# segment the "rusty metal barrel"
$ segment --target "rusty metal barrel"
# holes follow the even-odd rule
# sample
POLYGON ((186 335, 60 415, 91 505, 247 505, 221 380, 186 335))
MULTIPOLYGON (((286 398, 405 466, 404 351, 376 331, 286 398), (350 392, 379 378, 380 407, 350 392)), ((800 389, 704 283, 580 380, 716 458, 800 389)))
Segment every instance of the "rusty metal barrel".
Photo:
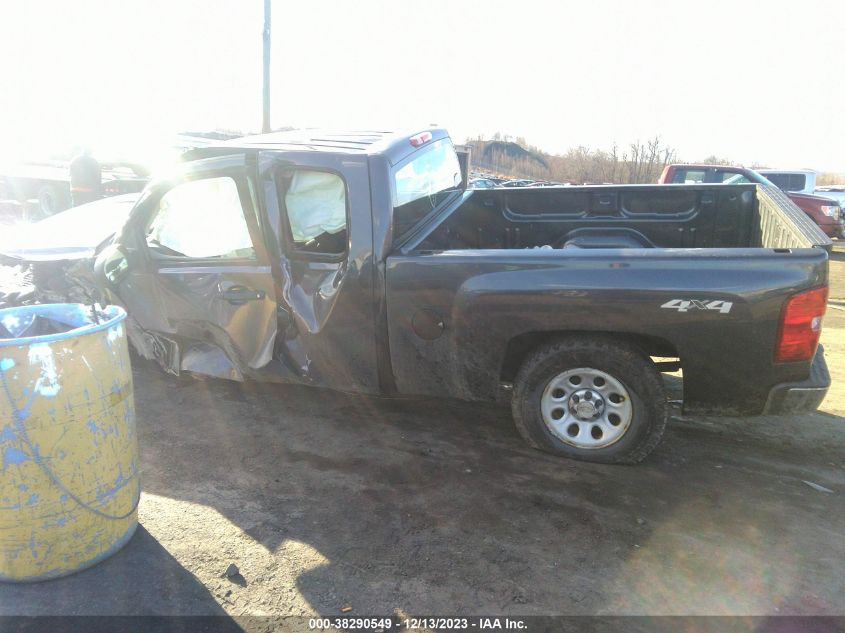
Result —
POLYGON ((132 378, 125 325, 126 314, 119 306, 96 307, 74 304, 49 304, 0 309, 0 581, 35 581, 61 576, 89 567, 120 549, 135 533, 140 489, 132 378))

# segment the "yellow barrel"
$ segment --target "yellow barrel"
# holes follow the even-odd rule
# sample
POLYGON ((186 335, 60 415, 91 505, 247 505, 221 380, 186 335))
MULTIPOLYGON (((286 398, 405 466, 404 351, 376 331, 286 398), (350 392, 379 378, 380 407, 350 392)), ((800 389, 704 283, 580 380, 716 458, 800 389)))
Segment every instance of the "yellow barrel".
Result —
POLYGON ((69 574, 99 562, 121 548, 135 532, 140 488, 131 370, 124 321, 127 314, 119 307, 94 308, 77 304, 52 304, 0 309, 0 581, 35 581, 69 574))

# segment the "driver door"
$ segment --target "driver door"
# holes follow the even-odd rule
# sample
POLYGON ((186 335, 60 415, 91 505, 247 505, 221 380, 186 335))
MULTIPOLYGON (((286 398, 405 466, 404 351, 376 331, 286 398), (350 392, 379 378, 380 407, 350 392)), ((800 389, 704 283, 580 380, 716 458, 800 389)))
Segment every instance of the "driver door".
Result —
POLYGON ((103 264, 104 272, 141 331, 148 348, 166 370, 175 373, 184 370, 238 380, 271 362, 277 329, 277 299, 254 194, 255 188, 245 155, 229 155, 195 162, 181 177, 158 185, 141 201, 117 243, 124 261, 103 264))

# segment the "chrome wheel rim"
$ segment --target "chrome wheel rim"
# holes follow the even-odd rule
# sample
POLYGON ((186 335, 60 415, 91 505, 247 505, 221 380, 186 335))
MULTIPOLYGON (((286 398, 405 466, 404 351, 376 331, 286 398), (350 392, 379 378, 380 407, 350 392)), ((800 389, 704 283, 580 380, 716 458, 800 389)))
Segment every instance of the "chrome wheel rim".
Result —
POLYGON ((577 448, 594 449, 607 447, 619 440, 628 431, 633 415, 633 408, 628 390, 620 381, 607 373, 593 368, 577 368, 560 373, 549 381, 541 397, 541 410, 544 422, 552 434, 565 443, 577 448))

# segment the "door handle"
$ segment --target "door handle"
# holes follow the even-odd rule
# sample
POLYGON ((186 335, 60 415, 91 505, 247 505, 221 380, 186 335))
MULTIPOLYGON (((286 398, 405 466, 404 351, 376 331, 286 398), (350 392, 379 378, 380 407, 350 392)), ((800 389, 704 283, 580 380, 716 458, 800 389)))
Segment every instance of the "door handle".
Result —
POLYGON ((264 299, 266 295, 265 291, 261 290, 256 290, 240 285, 235 285, 219 292, 218 296, 223 299, 234 305, 242 305, 249 301, 260 300, 264 299))

